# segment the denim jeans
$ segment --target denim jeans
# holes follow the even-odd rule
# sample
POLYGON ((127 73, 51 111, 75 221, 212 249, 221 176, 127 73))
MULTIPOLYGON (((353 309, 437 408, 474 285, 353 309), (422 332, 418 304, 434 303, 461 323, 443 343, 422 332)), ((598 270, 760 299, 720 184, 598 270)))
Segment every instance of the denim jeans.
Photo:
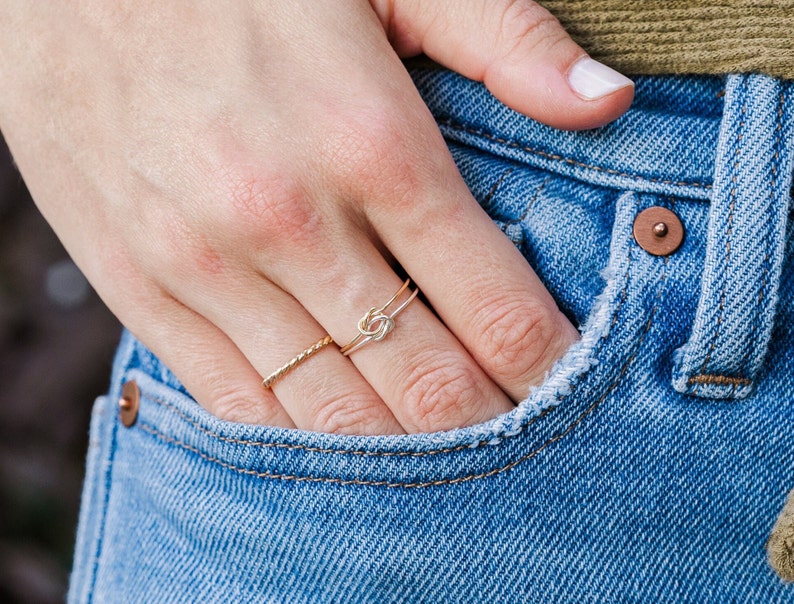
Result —
POLYGON ((481 425, 442 433, 375 437, 340 436, 224 422, 207 414, 154 355, 127 334, 116 358, 110 394, 95 403, 70 602, 794 602, 794 588, 779 580, 766 563, 765 542, 794 480, 794 253, 789 223, 794 132, 794 84, 760 76, 638 78, 635 104, 618 122, 594 131, 562 133, 504 108, 480 85, 441 69, 417 69, 413 75, 475 197, 529 261, 583 336, 516 410, 481 425), (648 207, 669 209, 686 231, 679 249, 659 256, 649 252, 634 237, 634 218, 648 207), (117 403, 123 383, 134 380, 142 392, 137 422, 127 429, 119 420, 117 403))

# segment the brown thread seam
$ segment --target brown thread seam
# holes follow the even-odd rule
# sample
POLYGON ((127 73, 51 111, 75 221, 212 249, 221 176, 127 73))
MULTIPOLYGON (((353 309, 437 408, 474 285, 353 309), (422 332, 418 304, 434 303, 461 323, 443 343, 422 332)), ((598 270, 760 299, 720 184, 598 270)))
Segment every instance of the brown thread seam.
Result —
MULTIPOLYGON (((662 287, 660 285, 655 301, 647 320, 644 329, 637 342, 634 351, 624 364, 619 374, 606 391, 577 418, 560 433, 544 442, 540 447, 504 466, 481 473, 452 478, 421 482, 396 482, 295 475, 260 472, 239 467, 211 456, 188 444, 160 432, 155 428, 143 422, 139 424, 142 429, 163 441, 194 453, 205 460, 241 474, 267 479, 283 480, 297 482, 330 483, 340 485, 380 486, 388 488, 418 488, 458 484, 501 474, 534 457, 553 444, 561 440, 569 434, 586 418, 597 409, 615 388, 626 373, 650 330, 657 309, 662 287)), ((662 277, 662 283, 666 282, 666 269, 662 277)))
POLYGON ((746 378, 726 376, 722 375, 704 374, 700 374, 689 377, 687 381, 688 385, 697 384, 717 385, 748 386, 752 385, 752 381, 746 378))
POLYGON ((551 160, 560 161, 567 164, 607 173, 611 175, 625 177, 640 181, 679 186, 692 186, 700 188, 711 189, 713 185, 697 182, 677 181, 647 177, 642 175, 633 174, 590 164, 539 150, 508 139, 498 137, 481 130, 468 127, 448 119, 438 120, 439 124, 447 126, 456 130, 479 136, 498 143, 551 160))
POLYGON ((577 418, 560 433, 544 442, 540 447, 505 465, 485 472, 452 478, 420 482, 397 482, 312 476, 304 476, 257 471, 239 467, 209 455, 194 447, 172 437, 167 436, 148 424, 141 422, 139 427, 164 442, 184 449, 197 455, 205 460, 241 474, 253 476, 260 478, 299 482, 330 483, 344 486, 348 485, 377 486, 389 488, 420 488, 434 486, 453 485, 490 477, 503 473, 536 456, 553 444, 561 440, 569 434, 602 403, 622 379, 650 329, 657 306, 654 306, 634 352, 623 366, 620 373, 606 391, 577 418))

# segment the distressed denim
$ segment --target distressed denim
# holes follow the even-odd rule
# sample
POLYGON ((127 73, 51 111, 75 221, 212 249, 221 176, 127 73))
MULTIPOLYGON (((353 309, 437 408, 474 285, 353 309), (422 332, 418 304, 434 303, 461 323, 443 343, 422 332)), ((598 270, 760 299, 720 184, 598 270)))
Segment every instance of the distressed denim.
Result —
POLYGON ((504 107, 480 85, 440 69, 417 69, 413 75, 476 199, 530 262, 583 337, 515 410, 484 424, 443 433, 373 437, 340 436, 224 422, 207 414, 151 352, 127 334, 118 350, 110 393, 95 404, 70 602, 98 602, 794 602, 794 587, 781 582, 766 563, 765 542, 794 480, 794 282, 790 221, 792 157, 794 146, 794 84, 760 76, 638 78, 635 104, 625 116, 602 129, 573 133, 550 129, 504 107), (667 257, 648 254, 633 238, 633 222, 638 212, 657 205, 674 211, 686 229, 682 246, 667 257), (120 423, 116 404, 123 384, 134 379, 143 393, 137 422, 128 429, 120 423))

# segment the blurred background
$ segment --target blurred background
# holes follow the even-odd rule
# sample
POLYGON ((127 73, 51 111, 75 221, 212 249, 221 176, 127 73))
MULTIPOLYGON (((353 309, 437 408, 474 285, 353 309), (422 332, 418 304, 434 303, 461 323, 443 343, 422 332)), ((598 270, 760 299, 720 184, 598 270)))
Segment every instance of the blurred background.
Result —
POLYGON ((3 142, 0 137, 0 386, 0 602, 45 604, 64 601, 71 562, 86 449, 91 405, 108 387, 113 352, 122 330, 73 264, 31 200, 3 142))

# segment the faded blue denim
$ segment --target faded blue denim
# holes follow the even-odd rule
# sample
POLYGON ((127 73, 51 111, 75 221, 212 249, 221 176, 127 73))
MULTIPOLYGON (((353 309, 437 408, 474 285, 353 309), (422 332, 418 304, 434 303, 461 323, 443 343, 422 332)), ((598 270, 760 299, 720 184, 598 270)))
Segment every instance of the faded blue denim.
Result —
POLYGON ((110 395, 97 401, 94 415, 70 602, 794 602, 794 587, 782 583, 765 563, 765 541, 794 479, 794 283, 790 221, 794 85, 759 76, 696 78, 639 78, 634 108, 615 123, 599 130, 576 133, 553 131, 505 108, 481 86, 444 70, 416 70, 415 81, 435 116, 474 195, 535 268, 565 312, 582 330, 582 339, 515 411, 482 425, 446 433, 380 437, 347 437, 227 423, 206 414, 149 351, 127 334, 119 348, 110 395), (668 207, 679 216, 687 232, 682 248, 667 257, 651 256, 632 239, 632 223, 639 211, 652 206, 668 207), (136 380, 143 394, 138 422, 129 430, 119 423, 115 402, 127 380, 136 380))

